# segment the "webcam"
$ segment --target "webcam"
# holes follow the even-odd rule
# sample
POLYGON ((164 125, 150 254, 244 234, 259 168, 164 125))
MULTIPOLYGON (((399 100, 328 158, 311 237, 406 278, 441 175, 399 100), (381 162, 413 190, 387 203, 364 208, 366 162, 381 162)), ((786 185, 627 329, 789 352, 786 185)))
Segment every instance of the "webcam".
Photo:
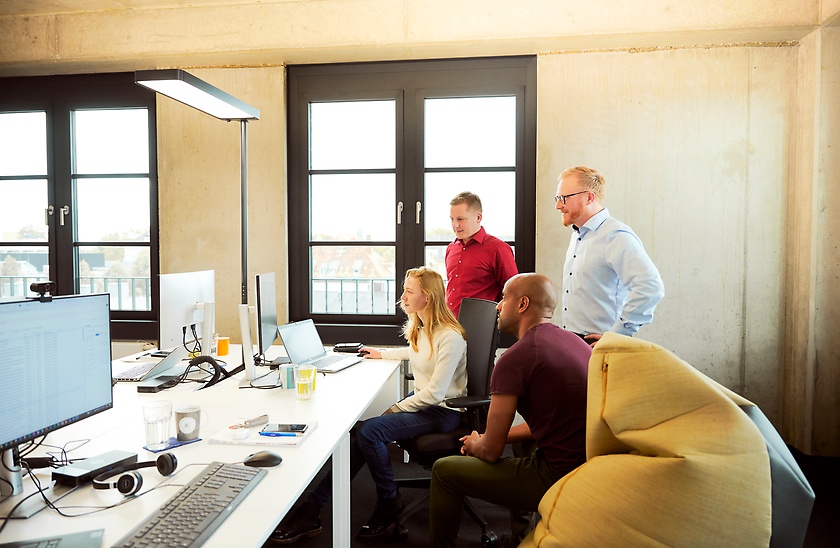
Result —
POLYGON ((30 287, 30 291, 39 294, 39 299, 43 302, 50 301, 51 297, 45 294, 50 293, 55 290, 55 283, 51 281, 47 281, 45 282, 35 282, 31 283, 30 287))

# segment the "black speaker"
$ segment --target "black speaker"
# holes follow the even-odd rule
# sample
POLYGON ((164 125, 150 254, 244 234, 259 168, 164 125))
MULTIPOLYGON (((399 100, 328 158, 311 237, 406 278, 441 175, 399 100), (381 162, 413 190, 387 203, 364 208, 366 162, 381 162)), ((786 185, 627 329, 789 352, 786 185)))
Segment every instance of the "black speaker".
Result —
POLYGON ((154 461, 147 461, 118 467, 99 475, 93 479, 93 487, 96 489, 105 489, 116 488, 122 493, 127 496, 135 494, 141 489, 143 481, 142 475, 135 470, 148 467, 157 467, 158 472, 164 476, 169 476, 177 469, 177 459, 172 453, 163 453, 154 461), (112 483, 111 479, 119 475, 120 477, 112 483))

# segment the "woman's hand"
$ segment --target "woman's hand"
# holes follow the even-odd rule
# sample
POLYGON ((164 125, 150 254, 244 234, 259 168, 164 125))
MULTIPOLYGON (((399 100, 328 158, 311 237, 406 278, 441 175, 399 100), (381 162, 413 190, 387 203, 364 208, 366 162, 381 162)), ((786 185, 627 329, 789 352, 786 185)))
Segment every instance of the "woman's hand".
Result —
POLYGON ((381 359, 381 351, 375 348, 365 346, 360 350, 359 354, 364 356, 365 359, 381 359))

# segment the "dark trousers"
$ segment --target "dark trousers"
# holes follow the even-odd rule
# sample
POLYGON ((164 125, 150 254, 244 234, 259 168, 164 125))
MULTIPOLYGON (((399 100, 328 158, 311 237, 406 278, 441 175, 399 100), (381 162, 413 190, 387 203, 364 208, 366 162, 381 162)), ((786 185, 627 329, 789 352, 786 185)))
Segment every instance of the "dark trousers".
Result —
POLYGON ((455 547, 464 507, 464 497, 469 496, 510 508, 513 533, 516 537, 524 536, 530 525, 523 513, 537 511, 539 503, 545 493, 562 475, 556 474, 544 459, 539 449, 535 449, 529 456, 506 458, 492 464, 475 457, 461 456, 446 457, 435 462, 432 476, 430 514, 430 542, 433 547, 455 547))

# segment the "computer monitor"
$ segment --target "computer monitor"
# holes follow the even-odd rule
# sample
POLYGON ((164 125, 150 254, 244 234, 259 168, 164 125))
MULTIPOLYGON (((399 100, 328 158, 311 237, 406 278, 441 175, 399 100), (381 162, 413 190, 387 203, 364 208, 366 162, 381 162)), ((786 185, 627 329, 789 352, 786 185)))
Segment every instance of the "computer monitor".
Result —
POLYGON ((158 347, 162 350, 170 350, 183 344, 191 351, 197 340, 206 341, 202 346, 202 354, 209 355, 214 325, 213 305, 214 301, 214 286, 215 274, 213 270, 165 274, 159 275, 160 285, 159 330, 158 347))
POLYGON ((0 370, 4 379, 0 386, 0 447, 4 463, 0 467, 0 488, 4 494, 18 494, 21 488, 20 469, 15 463, 17 446, 111 408, 113 404, 111 365, 110 310, 108 294, 89 294, 0 303, 0 370))
POLYGON ((263 358, 277 337, 277 326, 276 293, 275 273, 256 274, 256 292, 258 335, 258 341, 259 351, 263 358))

